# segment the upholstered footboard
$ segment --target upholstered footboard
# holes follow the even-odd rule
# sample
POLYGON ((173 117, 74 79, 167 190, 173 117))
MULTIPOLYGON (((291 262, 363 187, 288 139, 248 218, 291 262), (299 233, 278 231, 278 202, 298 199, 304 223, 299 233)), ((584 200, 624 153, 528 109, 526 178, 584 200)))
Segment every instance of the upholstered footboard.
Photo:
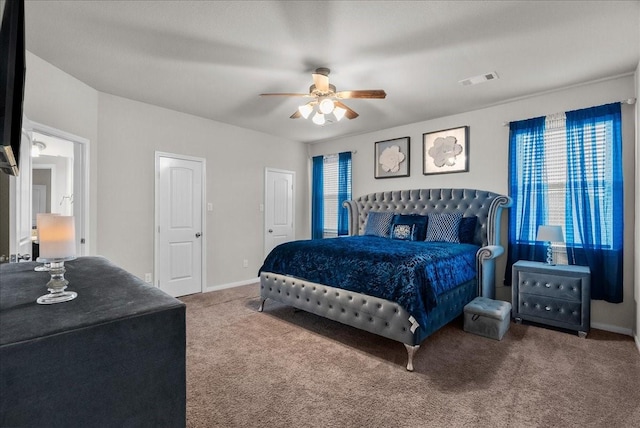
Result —
POLYGON ((413 357, 423 340, 432 333, 462 314, 464 305, 476 296, 476 281, 472 280, 445 293, 438 298, 438 305, 429 313, 429 325, 420 326, 406 310, 395 302, 367 295, 274 273, 264 272, 260 275, 261 289, 261 303, 259 311, 263 311, 266 299, 270 298, 293 307, 307 311, 405 344, 408 354, 407 370, 413 371, 413 357))

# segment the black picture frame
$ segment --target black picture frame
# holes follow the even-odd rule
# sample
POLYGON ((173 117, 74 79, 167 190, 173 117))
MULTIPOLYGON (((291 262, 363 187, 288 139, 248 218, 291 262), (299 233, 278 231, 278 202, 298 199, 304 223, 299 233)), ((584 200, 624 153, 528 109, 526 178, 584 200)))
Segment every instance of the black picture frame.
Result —
POLYGON ((408 177, 410 174, 410 136, 380 141, 374 143, 374 177, 377 179, 387 178, 408 177))
POLYGON ((465 172, 469 172, 469 126, 463 126, 455 128, 447 129, 423 134, 423 175, 465 172))

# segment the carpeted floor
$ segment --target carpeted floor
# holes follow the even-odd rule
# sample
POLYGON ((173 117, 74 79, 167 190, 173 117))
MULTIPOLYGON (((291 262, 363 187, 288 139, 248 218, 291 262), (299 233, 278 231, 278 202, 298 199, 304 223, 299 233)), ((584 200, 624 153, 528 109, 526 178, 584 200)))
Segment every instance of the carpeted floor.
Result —
POLYGON ((406 350, 401 344, 267 300, 264 313, 258 313, 259 289, 257 284, 181 298, 187 304, 187 427, 618 427, 640 427, 640 355, 631 337, 593 329, 585 340, 571 334, 534 326, 511 323, 510 330, 501 342, 463 332, 460 318, 428 338, 416 355, 414 372, 405 371, 406 350))

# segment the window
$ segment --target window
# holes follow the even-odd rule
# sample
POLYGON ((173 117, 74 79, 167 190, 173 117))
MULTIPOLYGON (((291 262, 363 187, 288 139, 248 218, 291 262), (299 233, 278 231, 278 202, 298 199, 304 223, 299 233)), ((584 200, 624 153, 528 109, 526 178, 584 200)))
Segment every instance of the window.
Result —
POLYGON ((312 232, 313 238, 333 237, 348 234, 348 218, 347 211, 341 204, 346 200, 351 199, 351 152, 313 157, 312 222, 312 232))
POLYGON ((515 202, 509 213, 509 268, 516 260, 544 260, 543 244, 536 241, 537 227, 542 224, 559 225, 563 229, 566 246, 556 246, 556 262, 589 266, 591 270, 592 298, 615 302, 622 302, 622 260, 623 214, 620 114, 620 103, 612 104, 511 123, 510 136, 510 194, 515 202))

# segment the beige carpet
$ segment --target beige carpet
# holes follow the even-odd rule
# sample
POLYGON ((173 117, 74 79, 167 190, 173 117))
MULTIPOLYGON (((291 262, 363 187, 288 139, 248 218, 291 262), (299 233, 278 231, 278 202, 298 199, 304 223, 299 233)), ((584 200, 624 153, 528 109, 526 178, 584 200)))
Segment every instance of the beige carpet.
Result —
POLYGON ((631 337, 593 330, 585 340, 571 334, 533 326, 512 324, 505 338, 500 342, 466 333, 462 329, 462 320, 456 320, 426 340, 416 355, 414 373, 405 371, 406 353, 404 345, 267 300, 264 313, 257 312, 259 301, 258 284, 188 297, 182 299, 187 305, 187 427, 630 427, 640 427, 640 355, 631 337))

